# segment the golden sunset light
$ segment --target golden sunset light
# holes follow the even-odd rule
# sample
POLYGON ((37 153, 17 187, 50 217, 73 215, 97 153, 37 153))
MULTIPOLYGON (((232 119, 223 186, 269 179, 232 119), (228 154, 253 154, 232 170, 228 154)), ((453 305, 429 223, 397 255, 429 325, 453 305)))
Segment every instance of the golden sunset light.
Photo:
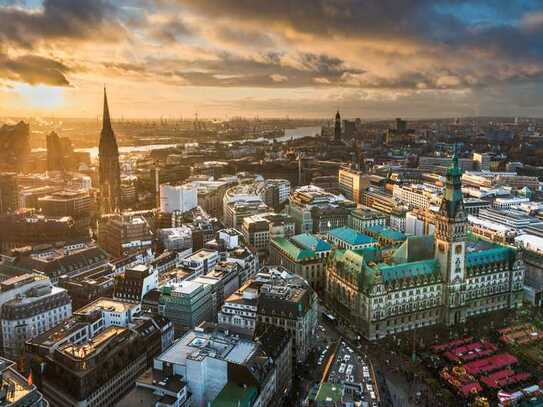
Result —
POLYGON ((297 1, 119 0, 76 1, 58 0, 3 0, 0 10, 0 100, 7 100, 0 107, 0 115, 49 114, 53 105, 58 116, 92 117, 97 115, 98 87, 107 83, 116 99, 118 115, 125 117, 170 117, 191 116, 198 111, 203 117, 222 117, 236 115, 322 117, 338 106, 347 114, 369 118, 402 116, 413 117, 437 117, 479 114, 490 115, 534 115, 541 111, 542 21, 538 0, 500 2, 500 7, 492 7, 485 1, 391 1, 301 0, 297 1), (64 103, 60 104, 58 91, 51 91, 51 103, 43 102, 48 93, 41 86, 63 87, 64 103), (38 102, 27 102, 33 91, 38 102))
POLYGON ((543 0, 0 0, 0 407, 543 407, 543 0))

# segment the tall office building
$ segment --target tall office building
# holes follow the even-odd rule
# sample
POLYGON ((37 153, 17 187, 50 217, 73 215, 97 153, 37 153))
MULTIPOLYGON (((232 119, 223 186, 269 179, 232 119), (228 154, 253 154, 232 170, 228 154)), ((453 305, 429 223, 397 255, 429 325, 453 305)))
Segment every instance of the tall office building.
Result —
POLYGON ((0 214, 6 214, 12 212, 18 209, 18 187, 16 175, 15 173, 0 173, 0 214))
POLYGON ((98 226, 98 245, 114 257, 122 257, 132 253, 151 248, 153 239, 153 227, 143 215, 136 213, 126 212, 123 214, 114 214, 104 215, 99 219, 98 226))
POLYGON ((56 132, 52 132, 46 136, 47 154, 47 171, 60 171, 64 170, 64 163, 63 161, 64 155, 60 137, 58 136, 56 132))
POLYGON ((338 183, 341 193, 348 199, 357 203, 361 203, 362 192, 368 187, 370 183, 368 174, 365 174, 365 167, 363 158, 358 149, 358 147, 355 142, 351 165, 344 165, 340 167, 338 174, 338 183))
POLYGON ((106 91, 104 90, 103 123, 99 145, 99 171, 100 193, 100 209, 102 214, 112 213, 120 211, 121 200, 120 185, 120 176, 119 155, 117 143, 111 124, 106 91))
POLYGON ((5 171, 10 171, 23 172, 27 167, 31 153, 30 136, 30 125, 22 121, 14 125, 10 125, 6 124, 0 127, 0 170, 5 171))

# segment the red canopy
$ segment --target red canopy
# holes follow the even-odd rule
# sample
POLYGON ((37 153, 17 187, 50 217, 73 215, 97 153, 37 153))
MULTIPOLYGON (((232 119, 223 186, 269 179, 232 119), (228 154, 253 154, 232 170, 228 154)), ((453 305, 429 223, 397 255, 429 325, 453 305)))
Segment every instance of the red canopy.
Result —
POLYGON ((507 353, 503 353, 478 360, 465 364, 464 367, 469 374, 476 375, 480 373, 485 373, 494 371, 518 363, 518 359, 512 355, 507 353))

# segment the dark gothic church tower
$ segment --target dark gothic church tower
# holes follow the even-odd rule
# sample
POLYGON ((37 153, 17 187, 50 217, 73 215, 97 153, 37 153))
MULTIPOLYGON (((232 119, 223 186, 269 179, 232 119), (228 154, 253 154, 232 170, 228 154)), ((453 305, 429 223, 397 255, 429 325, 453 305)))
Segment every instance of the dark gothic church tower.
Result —
POLYGON ((335 125, 334 140, 337 142, 341 141, 341 119, 340 115, 339 110, 338 110, 335 117, 335 125))
POLYGON ((120 176, 119 155, 117 143, 111 124, 106 91, 104 88, 103 124, 99 144, 99 171, 100 193, 100 212, 103 214, 118 212, 120 211, 120 176))

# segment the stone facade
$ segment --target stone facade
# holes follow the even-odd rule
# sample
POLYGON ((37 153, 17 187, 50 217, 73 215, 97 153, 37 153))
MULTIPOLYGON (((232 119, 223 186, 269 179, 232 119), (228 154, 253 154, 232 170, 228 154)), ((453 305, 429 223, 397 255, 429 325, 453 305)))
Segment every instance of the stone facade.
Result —
POLYGON ((104 99, 103 122, 99 145, 99 171, 100 193, 100 209, 102 214, 119 212, 121 208, 121 196, 119 155, 117 142, 112 128, 107 100, 107 96, 104 89, 104 99))
POLYGON ((391 254, 374 247, 355 250, 336 249, 329 259, 327 267, 327 300, 342 317, 350 321, 362 335, 371 340, 378 339, 395 333, 437 324, 449 326, 464 323, 469 317, 502 309, 514 309, 522 306, 524 273, 524 264, 515 248, 471 239, 466 235, 467 219, 464 209, 461 188, 461 170, 455 155, 453 166, 448 169, 444 195, 436 221, 436 236, 410 237, 391 254))

